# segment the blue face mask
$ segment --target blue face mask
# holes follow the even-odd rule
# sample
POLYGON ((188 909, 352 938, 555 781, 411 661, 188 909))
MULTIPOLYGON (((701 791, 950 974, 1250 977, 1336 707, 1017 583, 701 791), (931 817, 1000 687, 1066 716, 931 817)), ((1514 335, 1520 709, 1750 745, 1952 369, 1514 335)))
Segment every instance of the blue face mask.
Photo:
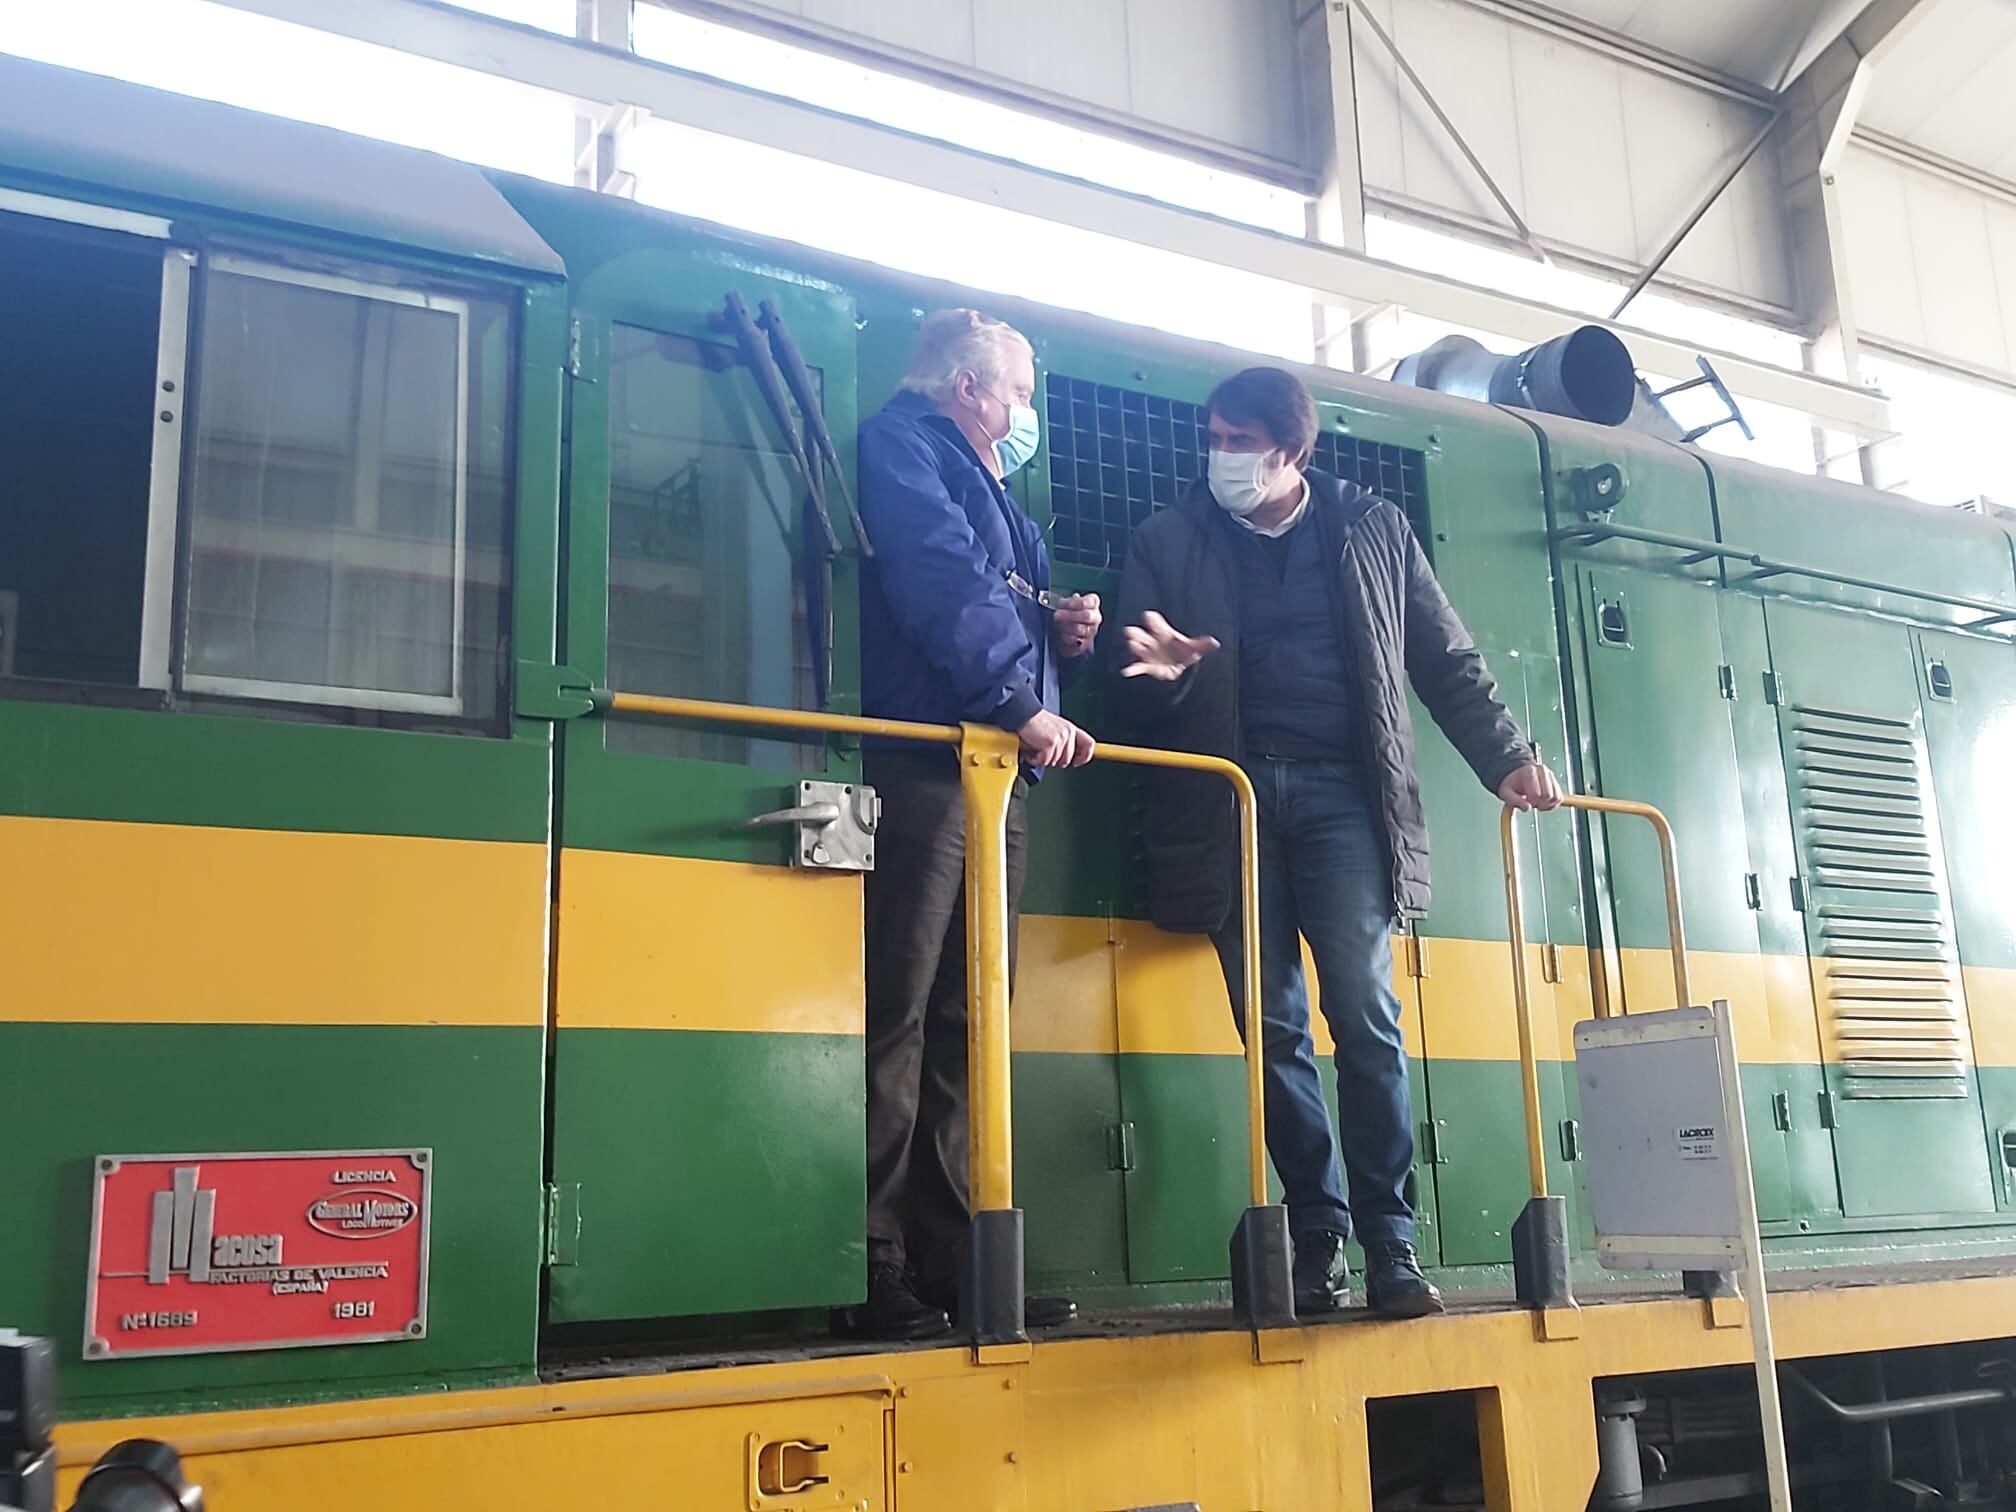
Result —
POLYGON ((1032 460, 1038 449, 1040 433, 1038 416, 1034 408, 1026 405, 1015 405, 1010 410, 1010 429, 1008 435, 996 443, 997 457, 1001 464, 1004 477, 1012 474, 1032 460))
POLYGON ((1029 405, 1007 403, 990 389, 984 390, 1009 410, 1009 429, 1007 434, 994 443, 1003 478, 1011 475, 1032 460, 1039 447, 1040 429, 1037 412, 1029 405))

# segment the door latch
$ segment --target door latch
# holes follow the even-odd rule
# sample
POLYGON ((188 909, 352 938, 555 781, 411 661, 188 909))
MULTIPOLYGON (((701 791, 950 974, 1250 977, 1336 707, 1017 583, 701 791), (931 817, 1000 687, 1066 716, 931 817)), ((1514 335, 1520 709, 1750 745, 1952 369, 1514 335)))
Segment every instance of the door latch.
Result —
POLYGON ((1445 1152, 1443 1136, 1446 1130, 1446 1120, 1431 1120, 1421 1121, 1419 1140, 1421 1152, 1430 1166, 1450 1164, 1449 1158, 1445 1152))
POLYGON ((790 863, 797 868, 866 872, 874 869, 874 839, 879 823, 882 801, 871 786, 804 779, 798 785, 796 805, 760 815, 746 822, 749 829, 789 825, 796 828, 790 863))
POLYGON ((748 1505, 752 1512, 763 1512, 767 1509, 807 1505, 798 1499, 830 1483, 830 1477, 820 1473, 819 1459, 831 1449, 828 1444, 803 1438, 768 1440, 761 1432, 747 1435, 748 1469, 748 1505))

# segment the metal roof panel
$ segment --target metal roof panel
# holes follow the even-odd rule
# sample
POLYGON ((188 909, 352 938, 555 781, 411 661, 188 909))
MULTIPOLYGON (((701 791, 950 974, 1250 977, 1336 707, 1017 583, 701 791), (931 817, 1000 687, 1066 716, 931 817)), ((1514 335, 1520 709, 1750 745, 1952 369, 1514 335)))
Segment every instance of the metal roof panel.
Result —
POLYGON ((562 262, 476 167, 437 154, 0 54, 0 171, 68 185, 67 192, 111 191, 169 215, 207 207, 545 275, 564 272, 562 262))

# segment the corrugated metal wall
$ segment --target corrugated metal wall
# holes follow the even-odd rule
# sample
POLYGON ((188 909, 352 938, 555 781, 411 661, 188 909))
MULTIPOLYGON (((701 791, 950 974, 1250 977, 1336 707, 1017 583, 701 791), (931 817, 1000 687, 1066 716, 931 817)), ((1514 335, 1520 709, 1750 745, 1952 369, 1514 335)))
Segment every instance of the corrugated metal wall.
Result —
MULTIPOLYGON (((1541 15, 1481 0, 1368 0, 1369 7, 1541 240, 1628 276, 1645 266, 1748 146, 1771 112, 1743 88, 1604 48, 1541 15)), ((1296 21, 1312 0, 707 0, 711 10, 742 14, 813 44, 854 48, 1126 127, 1174 146, 1306 185, 1311 168, 1296 21)), ((1877 344, 2016 376, 2016 204, 1858 146, 1841 172, 1857 325, 1877 344)), ((1386 49, 1362 23, 1353 28, 1359 140, 1367 202, 1390 212, 1509 234, 1507 220, 1386 49)), ((1800 316, 1776 147, 1767 143, 1680 245, 1660 277, 1790 323, 1800 316)), ((1732 43, 1731 67, 1764 45, 1737 30, 1732 43)), ((1637 7, 1631 28, 1652 25, 1637 7)))
POLYGON ((2016 200, 2002 199, 1859 142, 1851 145, 1837 176, 1856 319, 1865 340, 1906 352, 1948 359, 2016 380, 2016 200))
MULTIPOLYGON (((1559 34, 1455 0, 1370 0, 1375 14, 1536 234, 1624 269, 1644 266, 1736 158, 1768 117, 1764 109, 1740 97, 1603 53, 1559 34)), ((1361 27, 1354 43, 1364 176, 1368 193, 1394 203, 1504 227, 1498 208, 1383 47, 1361 27)), ((1790 310, 1795 295, 1769 152, 1760 153, 1675 253, 1664 274, 1771 309, 1790 310)))
POLYGON ((1006 87, 1077 103, 1141 129, 1215 145, 1297 178, 1304 172, 1303 119, 1294 26, 1300 0, 727 0, 734 9, 786 19, 859 44, 941 64, 1006 87))

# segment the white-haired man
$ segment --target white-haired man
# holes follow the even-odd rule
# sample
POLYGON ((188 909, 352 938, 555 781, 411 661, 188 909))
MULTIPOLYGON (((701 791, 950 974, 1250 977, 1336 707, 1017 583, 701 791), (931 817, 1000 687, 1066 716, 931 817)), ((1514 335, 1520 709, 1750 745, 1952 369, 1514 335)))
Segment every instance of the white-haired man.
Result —
MULTIPOLYGON (((860 596, 862 704, 867 715, 940 724, 986 722, 1018 734, 1025 759, 1008 823, 1010 952, 1026 855, 1024 792, 1045 768, 1076 766, 1092 758, 1093 739, 1059 713, 1059 688, 1089 659, 1101 618, 1096 595, 1053 598, 1043 537, 1004 484, 1038 449, 1033 353, 1027 339, 1001 321, 961 308, 925 318, 900 392, 859 430, 859 504, 876 556, 864 561, 860 596)), ((967 1053, 963 809, 957 759, 948 748, 870 745, 863 765, 884 806, 865 897, 868 1299, 839 1318, 841 1330, 864 1338, 921 1338, 948 1331, 956 1306, 968 1226, 967 1053)), ((1032 1327, 1064 1321, 1074 1310, 1060 1299, 1029 1299, 1025 1314, 1032 1327)))

